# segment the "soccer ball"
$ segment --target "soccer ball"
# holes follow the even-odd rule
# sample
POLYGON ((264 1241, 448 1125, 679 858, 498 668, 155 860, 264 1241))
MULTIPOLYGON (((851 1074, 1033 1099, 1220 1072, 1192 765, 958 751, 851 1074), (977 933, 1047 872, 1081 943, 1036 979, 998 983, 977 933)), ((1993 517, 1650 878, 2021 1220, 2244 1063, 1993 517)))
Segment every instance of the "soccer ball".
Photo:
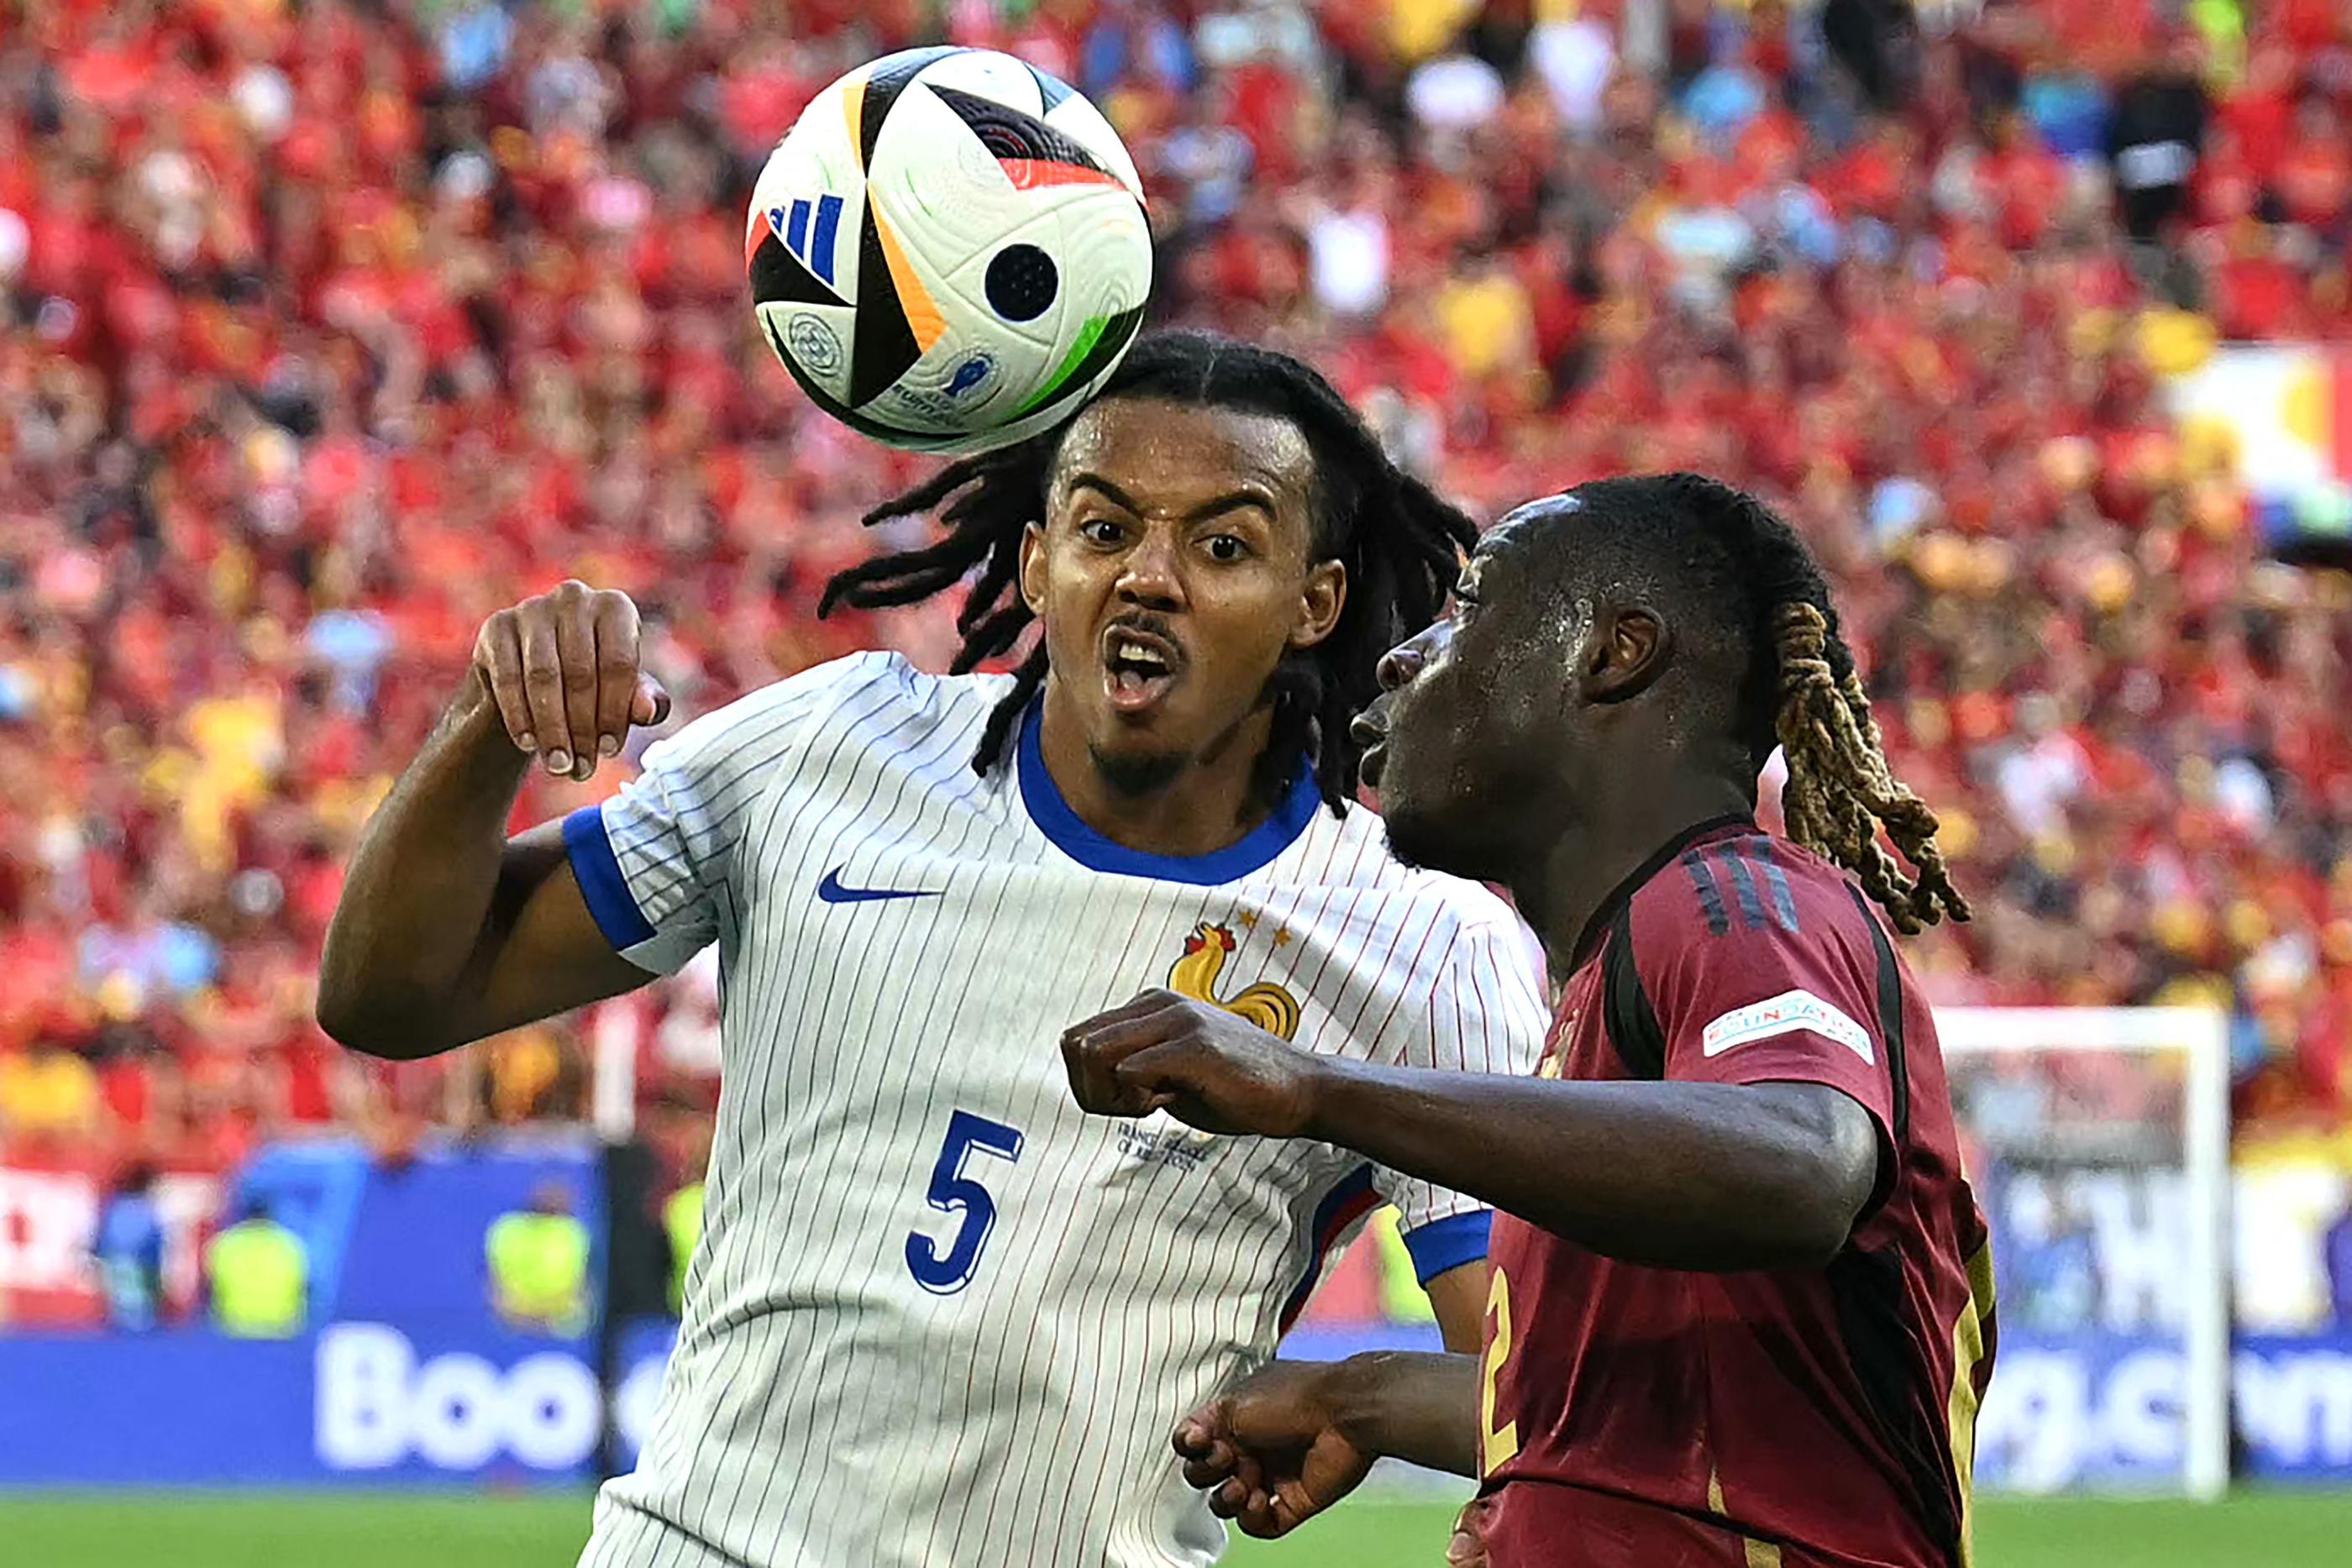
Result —
POLYGON ((900 449, 967 455, 1021 439, 1072 415, 1118 364, 1139 329, 1151 277, 1151 245, 1139 180, 1129 154, 1102 114, 1067 85, 1013 57, 994 51, 943 47, 895 53, 851 72, 819 93, 772 153, 754 187, 745 246, 760 332, 816 406, 860 432, 900 449))

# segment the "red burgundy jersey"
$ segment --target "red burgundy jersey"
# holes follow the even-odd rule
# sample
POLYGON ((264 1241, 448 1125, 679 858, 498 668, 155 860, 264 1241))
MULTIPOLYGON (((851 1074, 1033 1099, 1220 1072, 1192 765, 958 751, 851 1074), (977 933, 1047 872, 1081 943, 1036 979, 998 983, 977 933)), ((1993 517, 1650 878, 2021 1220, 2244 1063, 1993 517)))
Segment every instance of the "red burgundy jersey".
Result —
POLYGON ((1861 890, 1826 862, 1738 818, 1699 825, 1658 853, 1612 894, 1587 929, 1538 1071, 1562 1079, 1822 1083, 1864 1106, 1881 1139, 1879 1185, 1841 1253, 1825 1267, 1714 1274, 1615 1261, 1498 1213, 1495 1224, 1481 1433, 1490 1559, 1496 1567, 1655 1568, 1657 1564, 1948 1568, 1967 1563, 1973 1420, 1990 1370, 1995 1333, 1988 1230, 1962 1171, 1946 1077, 1929 1011, 1861 890))

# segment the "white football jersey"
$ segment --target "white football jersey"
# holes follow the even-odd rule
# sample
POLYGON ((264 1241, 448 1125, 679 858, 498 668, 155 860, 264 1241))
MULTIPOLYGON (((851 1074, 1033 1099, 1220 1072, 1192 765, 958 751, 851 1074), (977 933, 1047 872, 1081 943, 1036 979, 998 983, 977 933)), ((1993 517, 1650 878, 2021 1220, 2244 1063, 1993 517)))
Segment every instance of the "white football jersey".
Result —
POLYGON ((1310 1051, 1404 1064, 1528 1072, 1547 1026, 1523 927, 1487 890, 1396 863, 1370 811, 1333 819, 1306 778, 1265 824, 1217 854, 1176 860, 1124 849, 1089 830, 1060 798, 1038 753, 1034 704, 1009 766, 976 774, 974 747, 1007 676, 930 677, 889 653, 844 659, 755 693, 648 748, 640 778, 564 823, 572 868, 603 931, 636 965, 667 973, 714 941, 720 950, 722 1094, 681 1332, 637 1471, 605 1487, 583 1563, 600 1567, 1208 1564, 1225 1531, 1181 1478, 1167 1436, 1184 1412, 1269 1358, 1329 1255, 1382 1197, 1396 1203, 1423 1278, 1484 1256, 1486 1214, 1475 1204, 1325 1145, 1198 1134, 1161 1113, 1139 1123, 1086 1116, 1073 1103, 1057 1040, 1063 1028, 1156 985, 1216 1002, 1310 1051))

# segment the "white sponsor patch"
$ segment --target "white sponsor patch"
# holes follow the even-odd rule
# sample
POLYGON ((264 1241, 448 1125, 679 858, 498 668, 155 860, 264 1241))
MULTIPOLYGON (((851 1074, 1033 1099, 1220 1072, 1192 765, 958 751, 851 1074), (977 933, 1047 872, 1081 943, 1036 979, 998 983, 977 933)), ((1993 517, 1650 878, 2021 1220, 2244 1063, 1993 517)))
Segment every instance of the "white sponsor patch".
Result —
POLYGON ((1874 1051, 1867 1030, 1842 1009, 1808 990, 1791 989, 1773 998, 1726 1012, 1706 1026, 1702 1035, 1703 1055, 1711 1058, 1736 1047, 1790 1032, 1811 1031, 1848 1046, 1866 1062, 1874 1063, 1874 1051))

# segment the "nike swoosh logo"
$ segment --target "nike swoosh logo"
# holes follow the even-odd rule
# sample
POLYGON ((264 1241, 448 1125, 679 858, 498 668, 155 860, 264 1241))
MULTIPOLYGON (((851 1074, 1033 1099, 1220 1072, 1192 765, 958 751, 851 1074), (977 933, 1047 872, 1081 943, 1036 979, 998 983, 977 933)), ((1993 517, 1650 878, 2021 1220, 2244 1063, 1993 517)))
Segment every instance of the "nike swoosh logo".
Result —
POLYGON ((835 904, 941 896, 944 890, 906 890, 845 886, 840 880, 840 867, 829 871, 818 886, 818 895, 824 903, 835 904))

